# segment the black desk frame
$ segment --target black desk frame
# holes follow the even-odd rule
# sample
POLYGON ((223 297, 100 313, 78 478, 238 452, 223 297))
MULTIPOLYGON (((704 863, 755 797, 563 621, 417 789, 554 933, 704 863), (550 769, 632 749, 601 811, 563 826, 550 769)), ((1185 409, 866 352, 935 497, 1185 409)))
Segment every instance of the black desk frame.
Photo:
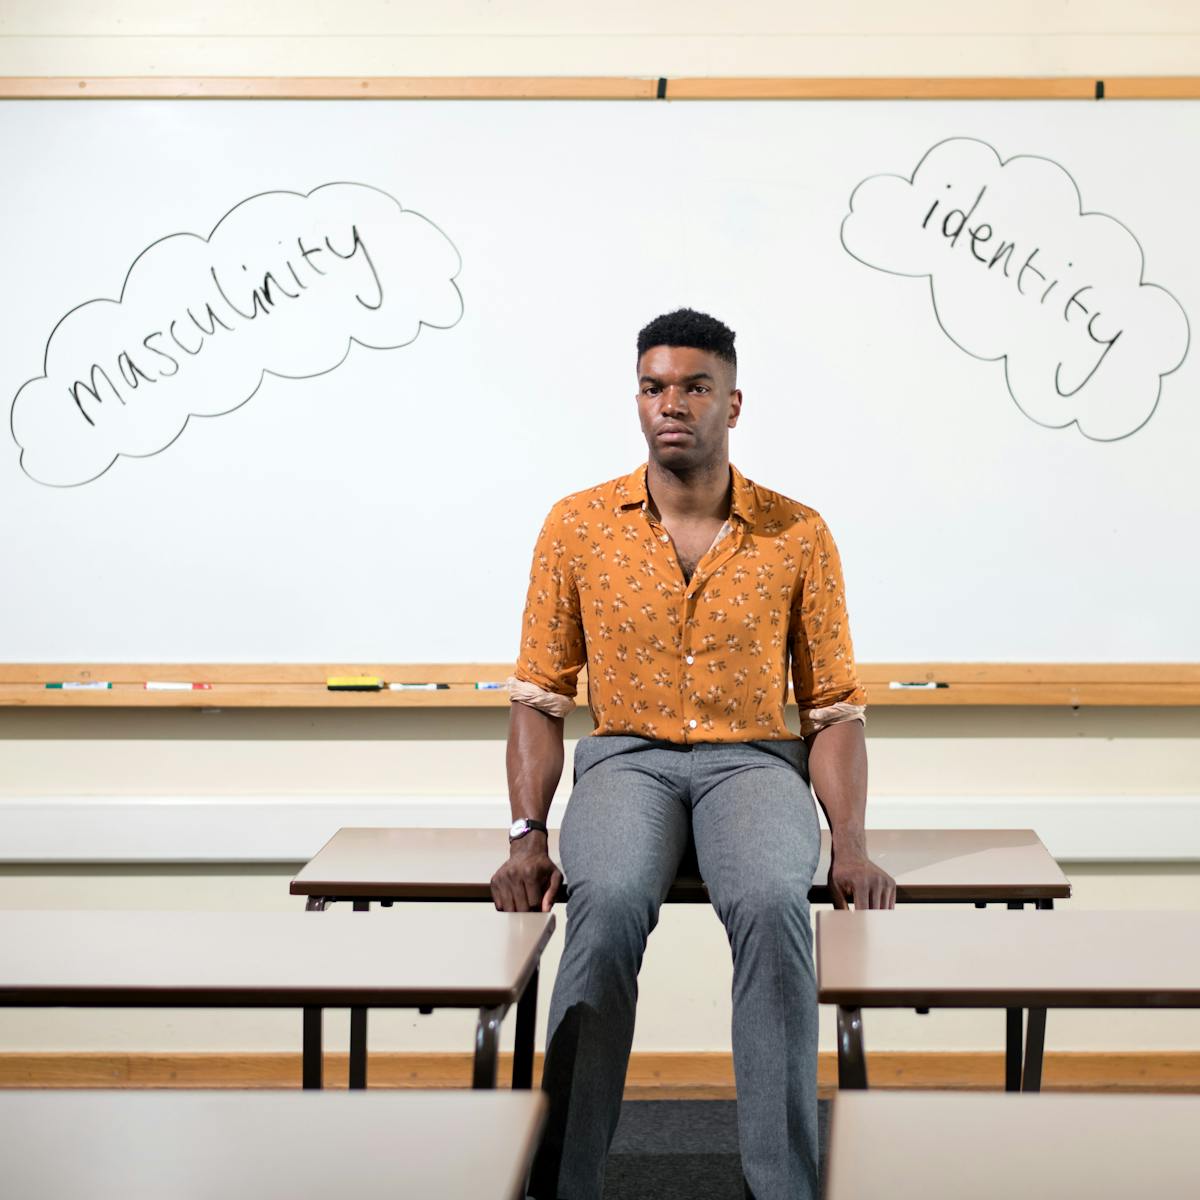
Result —
MULTIPOLYGON (((1040 1090, 1046 1018, 1046 1009, 1030 1009, 1026 1029, 1023 1008, 1007 1008, 1006 1013, 1005 1090, 1040 1090)), ((539 971, 536 967, 517 1005, 512 1087, 532 1088, 536 1013, 539 971)), ((867 1087, 860 1012, 838 1008, 839 1087, 867 1087)), ((473 1087, 496 1087, 499 1027, 508 1008, 481 1009, 477 1026, 473 1087)), ((409 893, 403 897, 308 895, 305 910, 321 912, 337 901, 351 902, 355 911, 369 911, 372 901, 390 908, 393 904, 418 902, 469 903, 491 902, 486 893, 476 896, 418 895, 409 893)), ((349 1088, 367 1087, 367 1009, 350 1009, 349 1088)), ((321 1087, 321 1011, 305 1009, 303 1073, 305 1087, 321 1087)), ((704 885, 675 883, 668 894, 667 902, 710 903, 704 885)), ((1002 901, 1011 910, 1022 910, 1028 902, 1043 910, 1053 909, 1053 898, 1002 901)), ((988 900, 951 898, 904 900, 908 903, 972 903, 977 908, 987 908, 988 900)), ((829 903, 827 887, 814 885, 809 895, 810 903, 829 903)))
MULTIPOLYGON (((536 964, 517 1002, 515 1051, 512 1070, 512 1088, 528 1090, 532 1088, 535 1027, 540 966, 536 964)), ((511 1005, 480 1006, 476 1028, 472 1088, 491 1089, 497 1087, 500 1028, 511 1005)), ((323 1065, 322 1008, 305 1008, 303 1022, 303 1088, 322 1088, 323 1065)), ((348 1085, 350 1089, 364 1089, 367 1085, 367 1008, 355 1006, 350 1009, 350 1039, 348 1085)), ((340 897, 308 896, 305 911, 324 911, 340 897)), ((352 897, 353 911, 369 912, 371 898, 352 897)), ((417 1007, 422 1016, 432 1014, 435 1005, 417 1007)), ((386 908, 391 906, 392 900, 379 899, 386 908)))

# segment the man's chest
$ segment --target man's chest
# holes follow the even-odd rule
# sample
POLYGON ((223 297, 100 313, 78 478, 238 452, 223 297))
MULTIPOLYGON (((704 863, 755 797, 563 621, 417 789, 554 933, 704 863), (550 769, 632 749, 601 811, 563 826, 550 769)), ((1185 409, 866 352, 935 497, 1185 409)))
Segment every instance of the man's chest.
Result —
POLYGON ((782 646, 801 573, 801 548, 785 536, 762 537, 732 521, 669 530, 638 512, 621 521, 592 523, 571 549, 570 564, 577 588, 590 660, 633 657, 644 664, 664 652, 722 652, 769 657, 782 646))
POLYGON ((698 565, 712 546, 724 527, 724 521, 718 519, 699 522, 663 522, 662 527, 670 538, 669 546, 673 551, 685 582, 690 582, 698 565))

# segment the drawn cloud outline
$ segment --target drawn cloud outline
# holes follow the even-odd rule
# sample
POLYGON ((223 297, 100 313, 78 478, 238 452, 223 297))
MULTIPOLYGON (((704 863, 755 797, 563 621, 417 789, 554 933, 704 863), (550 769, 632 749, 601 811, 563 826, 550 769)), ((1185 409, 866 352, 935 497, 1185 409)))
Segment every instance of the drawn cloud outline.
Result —
POLYGON ((1003 361, 1005 386, 1014 404, 1027 419, 1043 428, 1063 429, 1076 425, 1081 436, 1091 441, 1108 444, 1126 439, 1144 428, 1156 411, 1161 398, 1163 379, 1181 368, 1190 350, 1191 328, 1187 313, 1177 296, 1162 285, 1145 282, 1145 251, 1134 232, 1115 216, 1096 210, 1082 210, 1082 193, 1073 176, 1061 163, 1044 155, 1020 154, 1003 159, 997 149, 984 139, 964 136, 949 136, 938 141, 923 154, 909 176, 891 172, 881 172, 860 181, 853 189, 849 200, 849 211, 843 219, 839 231, 839 239, 844 250, 854 259, 873 269, 899 277, 928 279, 931 303, 938 326, 952 343, 976 360, 986 362, 1003 361), (1057 425, 1040 420, 1029 413, 1014 392, 1009 376, 1008 364, 1009 352, 990 357, 978 354, 964 346, 947 330, 938 308, 933 272, 903 272, 881 267, 855 254, 846 241, 846 226, 854 214, 854 200, 860 190, 874 180, 887 178, 900 179, 912 186, 924 162, 937 150, 950 142, 973 142, 989 150, 1002 168, 1015 161, 1025 159, 1046 162, 1060 170, 1074 189, 1079 217, 1095 216, 1107 219, 1125 231, 1137 248, 1139 256, 1138 285, 1163 292, 1177 305, 1185 323, 1185 344, 1179 362, 1169 370, 1158 374, 1158 387, 1153 404, 1144 419, 1134 428, 1123 434, 1110 438, 1095 437, 1081 428, 1078 416, 1057 425))
POLYGON ((465 301, 456 280, 462 268, 462 255, 455 243, 438 224, 416 210, 404 208, 400 201, 381 188, 349 180, 336 180, 319 185, 306 193, 285 189, 274 189, 256 193, 240 201, 221 216, 207 236, 185 231, 164 235, 148 245, 132 260, 123 280, 118 298, 98 297, 77 304, 57 321, 48 335, 43 356, 43 374, 26 380, 17 390, 10 405, 10 434, 20 450, 18 464, 28 479, 43 486, 64 489, 86 486, 107 473, 120 458, 146 459, 165 452, 180 438, 192 420, 222 417, 237 410, 254 398, 267 375, 284 379, 300 379, 317 378, 338 369, 346 360, 355 344, 374 350, 402 348, 413 343, 424 327, 444 330, 455 327, 465 316, 465 301), (14 425, 17 400, 25 388, 47 378, 49 352, 56 332, 72 314, 91 304, 122 304, 130 277, 138 262, 159 244, 171 238, 182 236, 198 239, 208 245, 223 223, 244 205, 266 196, 287 195, 305 200, 327 188, 346 185, 365 188, 378 193, 396 205, 400 211, 420 218, 440 234, 455 253, 457 265, 449 280, 459 299, 459 316, 447 325, 440 325, 418 318, 417 329, 412 338, 393 346, 375 346, 348 334, 346 347, 338 361, 324 370, 306 374, 293 375, 262 368, 257 382, 245 398, 218 413, 188 413, 175 436, 157 450, 141 455, 118 451, 105 466, 87 479, 68 484, 48 483, 29 473, 24 464, 26 450, 17 437, 14 425))

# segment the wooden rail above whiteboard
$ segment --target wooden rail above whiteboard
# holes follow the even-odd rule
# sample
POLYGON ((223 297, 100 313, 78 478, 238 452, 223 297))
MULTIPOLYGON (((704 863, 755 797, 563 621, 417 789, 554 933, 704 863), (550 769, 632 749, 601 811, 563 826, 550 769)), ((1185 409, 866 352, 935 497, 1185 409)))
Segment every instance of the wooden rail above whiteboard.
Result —
POLYGON ((101 77, 0 77, 0 99, 472 99, 703 100, 856 100, 1022 100, 1164 99, 1200 99, 1200 77, 1115 77, 1101 79, 1093 75, 1060 77, 703 77, 691 78, 504 76, 464 77, 169 77, 165 76, 101 77))
MULTIPOLYGON (((457 708, 502 707, 510 703, 504 690, 478 690, 478 682, 502 683, 513 669, 509 663, 427 664, 8 664, 0 665, 0 707, 381 708, 457 708), (324 686, 327 678, 346 675, 379 677, 388 682, 446 683, 447 689, 430 691, 335 692, 324 686), (209 683, 212 689, 199 691, 146 691, 146 680, 209 683), (47 682, 111 682, 111 690, 47 689, 47 682)), ((1073 664, 896 663, 859 665, 871 706, 942 707, 991 705, 1010 706, 1200 706, 1200 664, 1073 664), (948 686, 929 689, 893 689, 891 683, 937 682, 948 686)), ((586 695, 586 676, 580 676, 580 698, 586 695)))

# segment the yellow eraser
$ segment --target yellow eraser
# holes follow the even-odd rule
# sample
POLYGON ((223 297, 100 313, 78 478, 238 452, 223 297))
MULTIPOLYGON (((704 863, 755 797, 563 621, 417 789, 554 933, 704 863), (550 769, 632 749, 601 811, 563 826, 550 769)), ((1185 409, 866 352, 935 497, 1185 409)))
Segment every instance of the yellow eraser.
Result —
POLYGON ((343 690, 381 690, 384 686, 384 682, 379 677, 369 676, 343 676, 327 678, 326 685, 328 689, 343 690))

